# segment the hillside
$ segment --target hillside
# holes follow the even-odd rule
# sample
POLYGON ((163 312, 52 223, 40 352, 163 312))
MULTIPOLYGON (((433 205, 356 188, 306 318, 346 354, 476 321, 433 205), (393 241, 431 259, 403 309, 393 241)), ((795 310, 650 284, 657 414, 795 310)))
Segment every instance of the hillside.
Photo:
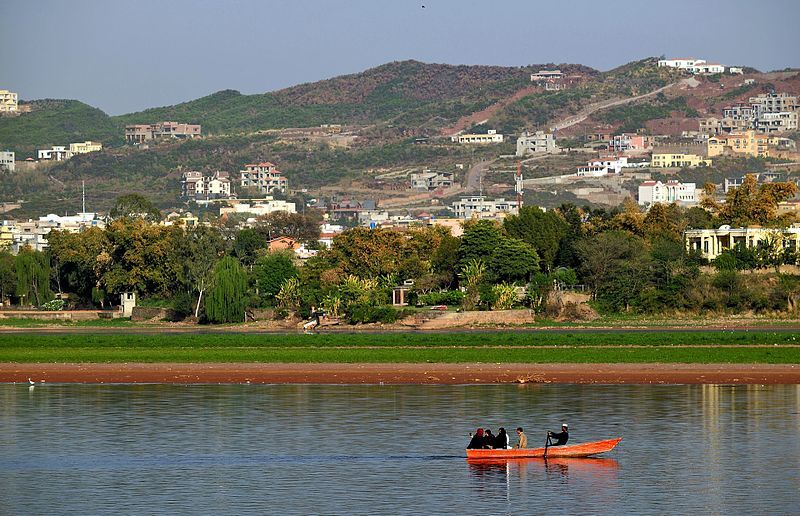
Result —
POLYGON ((35 157, 36 148, 45 148, 55 145, 67 145, 72 142, 96 140, 108 145, 123 142, 122 126, 101 110, 75 100, 63 100, 46 99, 21 103, 31 105, 31 112, 13 117, 0 117, 0 148, 16 151, 19 159, 29 156, 35 157))

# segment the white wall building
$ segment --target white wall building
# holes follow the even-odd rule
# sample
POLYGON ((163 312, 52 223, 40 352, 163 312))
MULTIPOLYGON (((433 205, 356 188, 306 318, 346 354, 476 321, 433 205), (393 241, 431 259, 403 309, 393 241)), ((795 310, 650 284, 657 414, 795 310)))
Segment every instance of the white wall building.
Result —
POLYGON ((37 156, 38 160, 46 160, 61 161, 67 159, 68 152, 66 146, 54 146, 50 149, 41 149, 37 151, 37 156))
POLYGON ((504 140, 504 135, 496 133, 496 130, 488 130, 487 134, 467 134, 455 135, 451 137, 451 141, 463 144, 483 144, 502 143, 504 140))
POLYGON ((450 172, 435 172, 428 171, 424 172, 411 174, 411 188, 428 191, 433 191, 442 188, 449 188, 453 186, 453 182, 454 174, 450 172))
POLYGON ((483 196, 471 196, 469 197, 463 197, 458 201, 452 202, 452 210, 457 218, 463 219, 478 218, 492 218, 509 214, 518 214, 518 205, 517 201, 506 200, 502 198, 490 200, 483 196))
POLYGON ((725 66, 717 63, 710 63, 703 59, 689 58, 673 58, 660 60, 658 62, 658 67, 668 67, 682 69, 691 73, 708 74, 712 74, 723 73, 725 70, 725 66))
POLYGON ((243 213, 252 214, 256 216, 260 216, 275 212, 296 213, 296 207, 295 203, 288 202, 281 200, 277 200, 270 198, 256 201, 249 203, 244 203, 238 202, 234 203, 230 206, 226 206, 220 207, 220 216, 226 214, 243 213))
POLYGON ((0 171, 15 172, 15 153, 10 151, 0 151, 0 171))
POLYGON ((638 204, 648 206, 657 203, 676 203, 689 206, 698 204, 698 194, 695 183, 683 183, 676 181, 667 181, 665 184, 660 181, 645 181, 639 187, 638 204))

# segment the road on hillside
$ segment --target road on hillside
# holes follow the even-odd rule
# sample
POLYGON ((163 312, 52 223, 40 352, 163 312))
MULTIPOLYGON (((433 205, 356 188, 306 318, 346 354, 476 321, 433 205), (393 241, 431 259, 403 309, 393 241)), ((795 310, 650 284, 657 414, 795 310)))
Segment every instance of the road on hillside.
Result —
POLYGON ((488 172, 490 167, 496 160, 482 160, 471 167, 468 171, 466 177, 466 191, 470 192, 479 191, 480 179, 482 175, 484 176, 488 172))
POLYGON ((695 80, 690 78, 678 81, 641 95, 620 99, 615 99, 603 101, 591 104, 582 110, 577 114, 560 121, 551 127, 551 131, 562 130, 577 124, 585 120, 590 116, 598 111, 609 108, 626 104, 656 95, 679 84, 684 84, 692 86, 691 81, 695 80))

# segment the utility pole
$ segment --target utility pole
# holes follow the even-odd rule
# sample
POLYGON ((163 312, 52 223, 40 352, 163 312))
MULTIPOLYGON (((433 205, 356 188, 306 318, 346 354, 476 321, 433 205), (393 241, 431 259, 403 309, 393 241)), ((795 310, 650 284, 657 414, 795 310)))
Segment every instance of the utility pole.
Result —
POLYGON ((521 161, 517 160, 517 170, 515 178, 515 188, 517 200, 518 210, 522 207, 523 197, 522 198, 523 190, 523 181, 521 167, 521 161))
POLYGON ((82 213, 86 213, 85 204, 85 180, 82 180, 82 213))

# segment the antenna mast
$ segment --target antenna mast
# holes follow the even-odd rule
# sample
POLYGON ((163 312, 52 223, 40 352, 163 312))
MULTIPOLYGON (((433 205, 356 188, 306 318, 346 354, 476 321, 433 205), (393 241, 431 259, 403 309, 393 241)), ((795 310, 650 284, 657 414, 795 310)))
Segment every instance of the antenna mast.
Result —
POLYGON ((82 180, 82 213, 86 213, 85 204, 85 180, 82 180))

